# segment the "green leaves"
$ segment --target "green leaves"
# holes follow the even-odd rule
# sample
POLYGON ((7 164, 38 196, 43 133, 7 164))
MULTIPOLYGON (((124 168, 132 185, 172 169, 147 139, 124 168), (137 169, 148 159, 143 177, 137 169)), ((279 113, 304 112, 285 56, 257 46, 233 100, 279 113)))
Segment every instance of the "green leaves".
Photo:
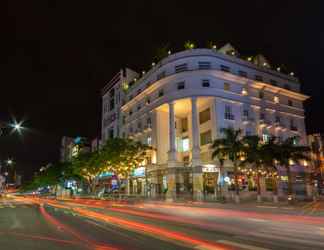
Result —
POLYGON ((243 143, 240 138, 241 132, 241 130, 235 130, 231 128, 223 128, 221 131, 223 135, 223 137, 215 140, 213 143, 212 147, 214 151, 213 150, 212 156, 213 158, 217 157, 220 162, 224 162, 225 159, 229 159, 233 162, 235 162, 240 158, 243 147, 243 143))

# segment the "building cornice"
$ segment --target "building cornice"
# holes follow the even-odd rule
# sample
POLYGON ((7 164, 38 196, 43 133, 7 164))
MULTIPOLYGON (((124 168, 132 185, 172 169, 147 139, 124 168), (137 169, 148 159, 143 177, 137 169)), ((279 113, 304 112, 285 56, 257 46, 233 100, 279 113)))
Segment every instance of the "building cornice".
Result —
POLYGON ((148 95, 179 77, 189 76, 195 74, 199 73, 203 73, 204 77, 207 75, 214 77, 219 78, 225 81, 232 81, 244 85, 248 85, 254 88, 259 89, 264 89, 275 94, 279 93, 298 100, 303 101, 308 100, 309 96, 278 87, 265 83, 256 81, 229 73, 214 69, 209 70, 194 70, 177 73, 172 74, 165 77, 153 83, 139 94, 122 106, 120 110, 124 111, 132 107, 148 95))

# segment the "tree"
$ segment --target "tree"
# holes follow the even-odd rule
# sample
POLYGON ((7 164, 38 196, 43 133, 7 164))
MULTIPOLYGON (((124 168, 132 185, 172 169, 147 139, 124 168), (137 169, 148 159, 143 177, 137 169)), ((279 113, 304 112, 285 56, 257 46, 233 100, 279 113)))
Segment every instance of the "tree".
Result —
POLYGON ((273 194, 273 198, 274 202, 278 203, 278 173, 277 175, 278 170, 276 164, 276 156, 279 149, 279 146, 277 142, 277 138, 276 137, 272 137, 264 143, 263 147, 264 155, 263 162, 264 160, 264 165, 267 170, 270 174, 272 180, 273 194))
POLYGON ((106 171, 110 171, 119 177, 127 178, 134 170, 136 168, 141 165, 144 160, 146 155, 146 151, 151 148, 149 146, 145 145, 140 142, 129 139, 113 138, 114 139, 109 139, 103 147, 100 153, 100 157, 106 171))
MULTIPOLYGON (((235 130, 232 128, 224 128, 220 131, 223 133, 223 137, 215 140, 212 145, 213 150, 214 150, 212 154, 212 158, 217 158, 222 161, 226 159, 230 160, 232 162, 234 170, 235 188, 236 192, 235 201, 239 204, 239 192, 238 169, 239 163, 242 155, 243 149, 243 144, 240 138, 241 130, 235 130)), ((224 176, 221 177, 224 178, 224 176)))
POLYGON ((265 155, 264 144, 260 143, 260 138, 257 136, 245 136, 242 140, 244 145, 243 149, 245 158, 241 163, 241 165, 243 165, 250 164, 255 171, 256 171, 256 175, 257 179, 256 178, 257 186, 257 199, 259 203, 261 200, 261 186, 260 182, 261 176, 261 172, 264 168, 265 155))
POLYGON ((89 152, 80 153, 80 154, 72 159, 72 168, 70 172, 68 174, 73 176, 78 177, 87 183, 90 189, 91 194, 95 191, 97 176, 106 170, 103 163, 101 159, 100 153, 97 151, 91 153, 89 152))
POLYGON ((311 149, 307 146, 297 145, 298 137, 291 137, 278 144, 276 148, 275 154, 275 158, 281 166, 285 167, 287 173, 288 181, 288 200, 291 201, 293 200, 293 186, 291 170, 291 161, 296 163, 302 160, 309 160, 309 158, 307 154, 310 150, 311 149))
POLYGON ((28 183, 21 188, 24 190, 30 190, 35 189, 41 187, 50 186, 54 186, 60 183, 64 177, 64 173, 66 169, 70 167, 70 164, 66 162, 59 162, 55 164, 48 164, 46 168, 42 168, 43 170, 37 175, 35 175, 30 183, 28 183))

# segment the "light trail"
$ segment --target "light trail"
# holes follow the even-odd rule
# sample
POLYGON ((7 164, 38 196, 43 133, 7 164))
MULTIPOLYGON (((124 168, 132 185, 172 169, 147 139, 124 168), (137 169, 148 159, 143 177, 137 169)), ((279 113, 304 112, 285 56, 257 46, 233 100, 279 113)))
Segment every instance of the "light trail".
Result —
POLYGON ((57 227, 62 229, 66 232, 72 235, 79 240, 79 241, 84 243, 87 247, 91 249, 104 250, 117 250, 122 248, 119 248, 103 245, 97 243, 89 239, 84 235, 82 235, 77 232, 71 228, 66 225, 63 224, 56 219, 48 213, 46 211, 42 205, 40 207, 40 211, 44 218, 49 222, 57 227))

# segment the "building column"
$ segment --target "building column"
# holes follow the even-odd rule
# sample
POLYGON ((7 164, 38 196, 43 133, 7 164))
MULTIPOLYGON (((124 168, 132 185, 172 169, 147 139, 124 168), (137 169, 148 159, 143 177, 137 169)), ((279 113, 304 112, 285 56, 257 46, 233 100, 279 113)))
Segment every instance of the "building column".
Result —
POLYGON ((176 162, 176 148, 175 139, 176 135, 175 124, 174 103, 170 101, 169 106, 169 147, 168 158, 168 162, 172 162, 172 163, 176 162))
POLYGON ((193 166, 199 165, 200 163, 200 155, 199 136, 200 136, 199 131, 198 115, 197 102, 197 97, 193 97, 191 98, 192 110, 192 162, 193 166))
POLYGON ((176 144, 175 140, 176 136, 175 121, 174 102, 170 102, 169 105, 169 143, 168 162, 167 181, 167 185, 166 200, 169 201, 173 201, 176 197, 176 169, 173 167, 176 167, 177 154, 176 153, 176 144))
POLYGON ((200 154, 199 135, 200 137, 199 129, 198 114, 197 101, 197 97, 193 97, 191 98, 192 110, 192 152, 193 184, 193 198, 196 200, 201 200, 203 197, 203 182, 202 167, 200 166, 201 162, 200 158, 200 154))
POLYGON ((203 178, 202 167, 198 165, 199 166, 192 166, 193 170, 192 172, 193 184, 193 199, 196 200, 201 201, 203 198, 203 178))

